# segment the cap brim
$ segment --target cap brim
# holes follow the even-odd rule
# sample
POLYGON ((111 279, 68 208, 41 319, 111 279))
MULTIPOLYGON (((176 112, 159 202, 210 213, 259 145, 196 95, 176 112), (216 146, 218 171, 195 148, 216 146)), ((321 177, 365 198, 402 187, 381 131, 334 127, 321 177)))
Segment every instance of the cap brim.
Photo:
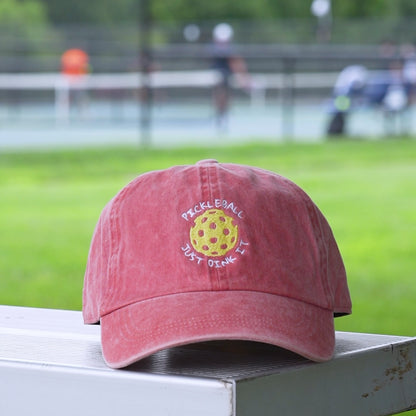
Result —
POLYGON ((106 362, 110 367, 117 368, 124 367, 163 349, 197 342, 217 340, 242 340, 262 342, 282 347, 314 361, 326 361, 332 358, 334 350, 335 340, 333 311, 286 297, 258 292, 242 291, 224 291, 222 292, 194 292, 171 295, 151 299, 126 306, 101 317, 101 331, 103 355, 106 362))

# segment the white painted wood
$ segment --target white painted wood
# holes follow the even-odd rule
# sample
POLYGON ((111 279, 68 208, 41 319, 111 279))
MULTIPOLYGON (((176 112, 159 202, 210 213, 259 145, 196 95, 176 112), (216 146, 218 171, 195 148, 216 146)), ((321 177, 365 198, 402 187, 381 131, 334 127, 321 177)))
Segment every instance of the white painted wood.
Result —
POLYGON ((338 332, 335 358, 329 362, 318 365, 282 349, 254 343, 206 343, 162 351, 123 370, 113 370, 107 367, 102 359, 100 341, 100 327, 83 325, 81 312, 0 306, 0 415, 83 415, 219 416, 336 415, 344 416, 386 415, 416 407, 416 338, 338 332))

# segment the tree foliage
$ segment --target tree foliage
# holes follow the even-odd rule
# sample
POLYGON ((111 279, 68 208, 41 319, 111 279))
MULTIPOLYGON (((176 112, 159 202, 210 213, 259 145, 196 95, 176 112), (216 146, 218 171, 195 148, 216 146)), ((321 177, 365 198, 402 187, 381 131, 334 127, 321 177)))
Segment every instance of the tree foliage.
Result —
POLYGON ((27 0, 23 1, 13 0, 0 0, 0 24, 4 25, 6 24, 11 27, 23 27, 30 24, 46 24, 48 20, 45 5, 41 2, 37 0, 27 0))
POLYGON ((43 47, 38 39, 52 39, 57 40, 49 21, 45 5, 39 0, 0 0, 0 51, 4 56, 10 53, 17 54, 31 55, 41 51, 43 47))
MULTIPOLYGON (((241 0, 235 1, 213 0, 113 0, 36 0, 44 5, 51 21, 55 23, 71 23, 116 24, 121 22, 137 20, 140 9, 140 2, 148 2, 155 21, 172 22, 221 20, 226 19, 238 19, 305 18, 311 16, 310 9, 312 0, 241 0)), ((333 17, 345 18, 399 16, 416 16, 416 1, 412 0, 332 0, 333 17)), ((8 2, 18 3, 17 0, 1 0, 8 2)))
POLYGON ((118 24, 127 21, 136 20, 138 16, 139 4, 140 0, 70 0, 39 0, 45 5, 50 19, 53 23, 60 24, 118 24))

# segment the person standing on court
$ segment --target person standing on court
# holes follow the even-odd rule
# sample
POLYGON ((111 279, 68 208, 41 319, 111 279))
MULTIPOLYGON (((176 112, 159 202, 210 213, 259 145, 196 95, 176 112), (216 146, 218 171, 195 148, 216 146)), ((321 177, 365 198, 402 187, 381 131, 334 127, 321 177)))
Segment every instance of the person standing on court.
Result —
POLYGON ((211 47, 210 54, 212 58, 212 68, 217 71, 220 77, 218 82, 215 87, 213 92, 213 96, 215 112, 215 119, 218 127, 224 127, 226 123, 230 105, 232 77, 235 76, 239 86, 245 89, 249 87, 248 75, 246 65, 243 59, 235 53, 235 49, 231 42, 234 34, 233 28, 228 23, 220 23, 214 27, 213 34, 213 43, 211 47))
POLYGON ((84 77, 91 72, 90 61, 89 55, 84 50, 77 48, 73 48, 65 51, 61 57, 61 73, 64 77, 66 81, 66 84, 69 90, 68 95, 68 108, 72 103, 81 111, 82 115, 85 115, 87 103, 87 97, 86 90, 84 87, 84 77))

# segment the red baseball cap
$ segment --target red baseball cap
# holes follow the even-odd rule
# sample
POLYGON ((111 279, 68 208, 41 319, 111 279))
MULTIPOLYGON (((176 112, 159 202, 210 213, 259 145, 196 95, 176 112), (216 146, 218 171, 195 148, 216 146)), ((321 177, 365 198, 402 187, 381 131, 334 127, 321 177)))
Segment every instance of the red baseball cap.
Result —
POLYGON ((335 344, 334 316, 351 313, 351 303, 344 265, 331 229, 323 215, 305 192, 286 178, 262 169, 234 164, 223 164, 213 160, 203 160, 194 165, 173 167, 140 175, 120 191, 104 208, 93 235, 85 276, 83 295, 83 316, 86 324, 100 323, 103 357, 110 367, 121 368, 163 349, 196 342, 215 340, 246 340, 272 344, 292 351, 314 361, 325 361, 332 358, 335 344))

